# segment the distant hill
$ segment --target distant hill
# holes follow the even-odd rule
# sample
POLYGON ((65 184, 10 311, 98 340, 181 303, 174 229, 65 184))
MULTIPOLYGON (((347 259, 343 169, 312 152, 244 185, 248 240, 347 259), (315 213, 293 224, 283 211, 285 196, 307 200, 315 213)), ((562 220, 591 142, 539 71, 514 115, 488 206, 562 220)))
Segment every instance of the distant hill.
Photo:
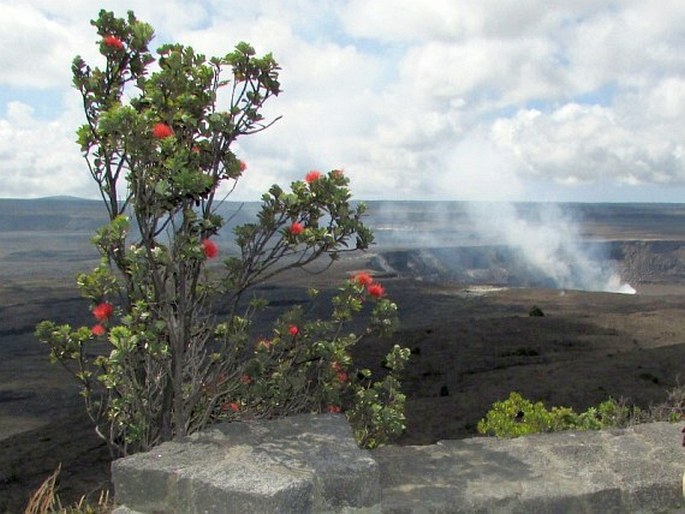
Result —
MULTIPOLYGON (((438 247, 442 246, 484 244, 469 212, 469 204, 464 202, 370 201, 365 222, 373 231, 379 246, 438 247)), ((568 218, 576 221, 584 236, 594 239, 654 239, 683 240, 685 236, 685 204, 580 204, 557 204, 568 218)), ((55 196, 37 199, 0 199, 0 232, 33 232, 82 233, 90 235, 107 222, 107 213, 101 200, 90 200, 66 196, 55 196)), ((234 202, 228 201, 218 207, 218 213, 224 217, 225 225, 221 235, 230 240, 235 226, 256 221, 261 202, 234 202)), ((515 204, 520 219, 536 221, 539 217, 537 204, 515 204)))
MULTIPOLYGON (((0 232, 86 232, 91 234, 108 221, 106 210, 101 200, 91 200, 67 196, 56 196, 34 199, 0 199, 0 232)), ((224 218, 226 222, 225 232, 229 233, 236 225, 255 221, 260 204, 256 202, 227 202, 219 207, 219 212, 224 218)))
POLYGON ((77 232, 84 231, 91 232, 106 223, 107 217, 101 201, 83 199, 71 197, 50 197, 38 199, 0 199, 0 231, 5 232, 42 231, 77 232))
POLYGON ((54 196, 36 198, 35 201, 66 201, 85 202, 100 201, 98 200, 94 200, 86 199, 78 197, 66 195, 58 195, 54 196))

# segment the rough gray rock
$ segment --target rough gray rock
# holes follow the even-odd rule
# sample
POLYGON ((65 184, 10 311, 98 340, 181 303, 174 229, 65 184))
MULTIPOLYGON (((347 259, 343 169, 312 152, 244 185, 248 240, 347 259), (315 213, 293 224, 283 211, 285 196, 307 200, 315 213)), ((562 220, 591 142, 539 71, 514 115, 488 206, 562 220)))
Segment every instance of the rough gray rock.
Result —
POLYGON ((685 452, 681 446, 681 425, 665 423, 642 424, 628 429, 591 432, 562 432, 511 439, 479 438, 440 442, 434 445, 404 447, 390 446, 368 451, 358 449, 349 426, 341 415, 303 416, 282 419, 218 425, 179 442, 166 443, 146 453, 123 458, 112 464, 116 503, 123 504, 115 514, 183 514, 340 512, 347 513, 606 513, 684 513, 682 484, 685 452))
POLYGON ((115 501, 128 509, 144 513, 213 514, 259 512, 346 512, 379 510, 380 494, 378 467, 367 451, 358 448, 345 418, 339 415, 308 416, 304 415, 269 421, 220 424, 182 440, 165 443, 149 452, 134 455, 115 461, 112 466, 112 478, 115 489, 115 501))
POLYGON ((477 438, 455 441, 442 441, 435 445, 407 447, 385 447, 374 451, 373 455, 380 465, 383 496, 382 512, 395 513, 449 512, 454 513, 493 512, 512 513, 604 513, 663 512, 683 506, 682 478, 685 461, 685 453, 680 445, 680 426, 666 422, 634 426, 625 430, 613 430, 543 434, 513 439, 477 438))

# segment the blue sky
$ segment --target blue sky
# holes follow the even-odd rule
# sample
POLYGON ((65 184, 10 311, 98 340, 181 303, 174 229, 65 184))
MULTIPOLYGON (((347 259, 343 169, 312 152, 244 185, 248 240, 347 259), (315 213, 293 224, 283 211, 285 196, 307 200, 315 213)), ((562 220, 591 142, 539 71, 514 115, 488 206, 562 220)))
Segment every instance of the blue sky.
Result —
POLYGON ((273 183, 286 184, 313 169, 344 168, 357 198, 378 199, 617 201, 685 201, 685 30, 685 3, 681 0, 636 1, 570 0, 555 3, 544 0, 434 0, 426 2, 419 0, 222 0, 182 1, 0 0, 0 42, 5 50, 0 54, 0 197, 37 197, 53 195, 95 196, 95 190, 74 140, 74 131, 82 120, 78 95, 70 88, 70 62, 79 53, 92 63, 100 62, 90 21, 102 6, 123 17, 130 8, 158 32, 152 47, 173 40, 188 44, 209 55, 222 55, 243 39, 253 44, 259 53, 272 52, 281 65, 283 94, 267 107, 267 115, 284 117, 270 130, 240 141, 235 150, 250 166, 232 197, 239 200, 255 200, 273 183))

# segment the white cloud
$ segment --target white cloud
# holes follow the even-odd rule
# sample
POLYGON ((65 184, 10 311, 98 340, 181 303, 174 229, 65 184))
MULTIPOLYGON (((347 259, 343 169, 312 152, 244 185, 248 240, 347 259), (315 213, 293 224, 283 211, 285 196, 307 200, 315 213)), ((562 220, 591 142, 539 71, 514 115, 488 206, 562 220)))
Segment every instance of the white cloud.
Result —
POLYGON ((0 4, 0 44, 5 50, 0 53, 0 84, 19 87, 46 88, 69 82, 69 69, 72 57, 71 49, 74 45, 74 37, 69 28, 54 20, 50 20, 39 11, 30 6, 0 4))
MULTIPOLYGON (((685 112, 685 3, 679 0, 646 1, 572 0, 551 4, 543 0, 486 2, 439 0, 423 3, 412 0, 350 0, 342 3, 330 0, 192 1, 175 0, 163 3, 141 2, 134 6, 137 17, 154 25, 158 35, 152 47, 171 40, 184 42, 209 55, 225 54, 240 40, 250 41, 260 53, 271 51, 282 66, 283 93, 266 107, 267 117, 283 115, 283 119, 264 133, 243 139, 235 149, 251 165, 235 196, 254 199, 272 182, 286 183, 311 169, 346 168, 357 196, 395 198, 447 197, 454 190, 458 197, 479 197, 485 191, 523 199, 533 183, 562 189, 580 184, 685 184, 682 151, 685 130, 679 126, 685 112)), ((50 190, 64 183, 71 192, 84 189, 67 178, 78 161, 82 176, 88 176, 71 134, 80 120, 78 100, 70 95, 69 112, 47 121, 41 112, 25 113, 1 86, 65 94, 70 84, 69 67, 73 54, 82 53, 87 60, 98 59, 94 33, 88 21, 98 13, 90 0, 33 0, 0 3, 0 41, 8 48, 22 47, 22 53, 7 52, 0 57, 0 97, 12 100, 0 129, 12 143, 0 142, 4 158, 15 171, 30 165, 27 176, 37 176, 32 187, 50 190), (43 152, 26 152, 38 144, 48 133, 43 152), (42 170, 49 170, 43 181, 36 179, 42 170)), ((3 197, 24 193, 4 170, 0 187, 3 197)), ((123 0, 105 0, 101 5, 122 17, 131 4, 123 0)))
POLYGON ((394 42, 402 42, 421 41, 427 38, 434 39, 443 39, 477 31, 480 21, 470 9, 461 9, 459 4, 450 0, 433 0, 429 8, 423 3, 410 0, 398 0, 391 2, 370 2, 363 0, 351 0, 341 10, 341 18, 350 34, 359 37, 394 42))
POLYGON ((539 38, 522 38, 512 42, 501 39, 474 39, 461 43, 451 43, 431 42, 409 50, 402 63, 402 75, 406 82, 415 84, 416 93, 442 102, 455 98, 465 98, 471 109, 481 107, 484 103, 490 107, 521 102, 529 98, 552 97, 559 95, 560 77, 554 66, 554 45, 549 41, 539 38))
POLYGON ((7 109, 7 116, 0 120, 0 161, 4 164, 0 168, 0 180, 2 197, 38 197, 56 195, 92 196, 95 191, 90 183, 89 176, 74 140, 71 124, 65 119, 49 122, 37 121, 30 106, 17 102, 11 102, 7 109))
POLYGON ((631 2, 624 10, 607 10, 565 31, 568 62, 569 82, 579 90, 592 90, 610 82, 625 87, 645 87, 656 77, 662 76, 665 71, 670 74, 682 74, 685 70, 685 63, 682 52, 685 41, 681 28, 685 20, 685 3, 667 1, 663 2, 631 2))
POLYGON ((614 8, 612 0, 571 0, 552 4, 545 0, 532 0, 524 2, 517 0, 501 0, 497 2, 475 2, 471 0, 434 0, 429 5, 411 0, 379 1, 351 0, 340 9, 341 17, 347 30, 355 36, 395 43, 421 44, 427 40, 458 42, 476 37, 511 39, 546 33, 557 30, 566 23, 591 16, 595 13, 614 8))
POLYGON ((569 184, 609 179, 630 184, 676 182, 685 181, 685 165, 682 160, 682 142, 683 130, 674 123, 670 130, 657 124, 647 128, 641 124, 633 127, 628 119, 612 109, 570 103, 547 114, 534 110, 522 110, 513 118, 498 120, 493 126, 492 137, 501 147, 509 150, 521 166, 521 172, 532 177, 550 179, 569 184))
POLYGON ((524 189, 522 182, 506 152, 503 152, 485 137, 479 134, 473 134, 462 141, 452 149, 443 154, 440 162, 441 168, 451 170, 437 177, 437 189, 442 192, 441 199, 464 199, 482 201, 508 201, 521 200, 524 189))
POLYGON ((263 133, 241 139, 239 149, 254 171, 241 182, 236 191, 235 197, 258 196, 259 186, 265 186, 265 180, 256 180, 255 175, 273 177, 282 183, 301 178, 309 169, 356 168, 356 163, 364 160, 363 148, 375 129, 377 94, 374 89, 381 81, 386 66, 377 56, 365 54, 352 45, 319 38, 311 34, 306 37, 294 33, 288 19, 294 15, 292 10, 285 13, 277 9, 276 12, 258 12, 251 24, 238 23, 234 20, 223 19, 208 27, 187 32, 184 39, 208 55, 224 53, 240 40, 248 40, 259 53, 272 52, 282 68, 280 79, 283 92, 275 99, 270 100, 265 109, 267 121, 281 115, 281 120, 263 133))
POLYGON ((647 90, 644 98, 630 98, 630 104, 624 108, 631 106, 638 106, 639 111, 635 113, 637 117, 642 116, 655 124, 676 122, 677 126, 682 125, 677 121, 682 121, 685 117, 685 79, 678 77, 669 77, 657 83, 653 88, 647 90))

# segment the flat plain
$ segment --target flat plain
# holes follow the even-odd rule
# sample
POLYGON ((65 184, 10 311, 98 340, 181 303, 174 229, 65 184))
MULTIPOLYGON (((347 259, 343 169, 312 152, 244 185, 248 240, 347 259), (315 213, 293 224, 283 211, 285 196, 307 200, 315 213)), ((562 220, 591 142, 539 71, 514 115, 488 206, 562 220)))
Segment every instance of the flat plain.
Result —
MULTIPOLYGON (((439 239, 431 206, 416 203, 370 203, 370 225, 377 229, 378 244, 365 253, 348 255, 322 274, 290 272, 258 290, 272 301, 271 317, 283 306, 310 302, 305 291, 311 285, 329 293, 355 271, 370 270, 399 305, 401 324, 392 341, 367 340, 354 351, 357 362, 381 373, 383 356, 391 344, 399 343, 412 349, 411 361, 402 383, 407 394, 407 430, 397 444, 423 444, 475 435, 475 426, 494 401, 505 399, 512 390, 550 406, 563 405, 581 410, 613 396, 643 407, 663 401, 668 390, 683 382, 685 345, 685 205, 580 205, 579 238, 603 246, 602 254, 638 292, 633 295, 542 287, 507 270, 496 242, 488 242, 454 263, 449 256, 478 245, 467 218, 450 214, 441 226, 450 228, 450 237, 439 239), (543 310, 545 317, 528 316, 533 305, 543 310)), ((66 502, 108 486, 109 452, 93 433, 82 409, 77 388, 65 371, 47 361, 48 350, 33 338, 34 325, 43 319, 78 325, 91 323, 88 303, 79 297, 73 276, 94 267, 98 257, 88 241, 94 228, 103 222, 98 202, 51 201, 0 201, 0 451, 0 512, 20 512, 30 492, 62 462, 61 493, 66 502)), ((230 241, 224 237, 222 249, 230 252, 230 241)))

